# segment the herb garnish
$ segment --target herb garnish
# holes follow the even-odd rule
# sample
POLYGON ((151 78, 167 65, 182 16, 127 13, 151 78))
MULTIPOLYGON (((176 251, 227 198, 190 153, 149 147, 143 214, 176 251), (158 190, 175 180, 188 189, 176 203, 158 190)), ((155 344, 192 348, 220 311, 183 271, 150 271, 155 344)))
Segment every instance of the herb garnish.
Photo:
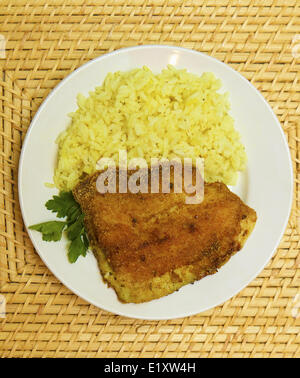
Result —
POLYGON ((33 225, 28 228, 42 233, 42 239, 46 241, 61 241, 62 233, 65 229, 67 237, 70 241, 68 248, 68 258, 71 263, 74 263, 80 255, 86 256, 86 252, 89 246, 88 238, 84 226, 84 215, 81 210, 80 206, 75 200, 71 191, 69 192, 62 192, 58 195, 53 196, 52 200, 48 200, 45 205, 47 209, 57 214, 57 218, 65 218, 65 221, 50 221, 33 225))

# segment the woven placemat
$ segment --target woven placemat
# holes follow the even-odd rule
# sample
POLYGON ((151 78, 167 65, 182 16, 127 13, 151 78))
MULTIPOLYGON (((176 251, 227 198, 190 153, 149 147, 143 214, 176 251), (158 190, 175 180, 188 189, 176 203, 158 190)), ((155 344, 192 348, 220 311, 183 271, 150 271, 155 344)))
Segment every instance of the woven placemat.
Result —
POLYGON ((181 1, 111 0, 1 0, 0 9, 0 122, 1 126, 0 203, 1 233, 0 280, 0 357, 290 357, 300 357, 300 318, 299 247, 300 239, 299 216, 299 144, 300 140, 299 125, 300 10, 298 0, 181 1), (32 117, 47 94, 69 73, 90 59, 116 49, 141 44, 164 44, 182 46, 204 52, 228 64, 240 72, 258 88, 269 102, 279 119, 289 142, 295 175, 295 194, 292 213, 285 234, 275 255, 260 275, 235 297, 218 307, 192 317, 166 321, 146 321, 129 319, 102 311, 79 298, 62 285, 45 266, 34 249, 24 228, 18 201, 17 179, 18 161, 23 140, 32 117), (5 314, 3 308, 6 301, 5 314))

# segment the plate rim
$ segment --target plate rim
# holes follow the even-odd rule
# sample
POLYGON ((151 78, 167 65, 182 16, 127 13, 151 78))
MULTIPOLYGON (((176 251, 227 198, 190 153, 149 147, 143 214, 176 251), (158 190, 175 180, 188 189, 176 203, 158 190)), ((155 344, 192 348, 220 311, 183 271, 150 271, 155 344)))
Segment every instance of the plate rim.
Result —
POLYGON ((121 48, 108 53, 103 54, 88 61, 74 70, 61 80, 50 92, 45 98, 40 105, 31 121, 26 133, 23 141, 19 160, 17 180, 18 180, 18 196, 23 222, 30 240, 39 256, 47 268, 56 278, 60 282, 76 295, 86 302, 91 304, 100 309, 106 311, 111 314, 114 314, 128 318, 147 320, 164 320, 184 318, 198 314, 221 305, 235 296, 251 283, 264 269, 274 255, 283 236, 287 227, 291 213, 294 194, 293 186, 294 182, 294 175, 290 149, 287 140, 280 122, 271 106, 261 93, 249 80, 236 70, 229 65, 218 59, 205 53, 196 50, 172 45, 149 44, 145 45, 139 45, 121 48), (279 129, 285 150, 288 158, 290 182, 289 203, 281 231, 278 236, 274 247, 270 252, 264 263, 251 276, 247 283, 219 301, 213 306, 209 306, 199 311, 187 312, 183 312, 174 316, 142 316, 129 314, 125 312, 112 310, 100 305, 92 300, 88 300, 76 289, 67 283, 63 278, 59 278, 50 268, 47 263, 41 255, 31 235, 25 222, 25 215, 23 203, 21 184, 22 168, 22 164, 27 144, 34 126, 40 114, 46 106, 49 99, 53 97, 56 93, 67 81, 72 79, 79 72, 95 62, 123 52, 129 52, 135 50, 149 49, 150 48, 172 49, 194 54, 198 54, 208 59, 224 66, 238 76, 250 86, 264 103, 271 114, 274 121, 279 129))

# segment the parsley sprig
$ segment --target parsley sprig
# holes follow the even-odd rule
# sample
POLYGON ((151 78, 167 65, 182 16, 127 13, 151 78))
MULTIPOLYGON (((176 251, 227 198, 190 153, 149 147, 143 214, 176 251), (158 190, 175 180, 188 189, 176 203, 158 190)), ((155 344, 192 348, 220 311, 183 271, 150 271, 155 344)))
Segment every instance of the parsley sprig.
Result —
POLYGON ((60 241, 64 230, 70 242, 68 248, 68 258, 71 263, 73 263, 77 260, 79 256, 86 256, 86 253, 89 246, 89 241, 84 226, 84 215, 81 210, 80 206, 75 200, 71 191, 69 192, 62 192, 58 195, 54 195, 52 199, 47 201, 45 205, 47 209, 55 213, 58 218, 65 218, 65 221, 50 221, 33 225, 28 228, 42 233, 42 239, 46 241, 60 241))

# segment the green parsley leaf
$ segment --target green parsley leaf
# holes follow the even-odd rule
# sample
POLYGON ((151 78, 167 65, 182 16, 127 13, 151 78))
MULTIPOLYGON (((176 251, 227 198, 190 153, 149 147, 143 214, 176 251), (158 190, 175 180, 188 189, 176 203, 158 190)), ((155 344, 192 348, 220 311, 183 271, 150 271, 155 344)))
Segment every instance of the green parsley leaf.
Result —
POLYGON ((76 202, 71 191, 69 192, 62 192, 57 196, 53 196, 53 199, 47 201, 45 205, 47 209, 57 213, 57 217, 59 218, 63 218, 67 216, 72 213, 73 213, 74 210, 79 208, 79 206, 76 202))
POLYGON ((30 226, 29 229, 35 230, 41 232, 42 234, 42 239, 46 241, 58 241, 60 240, 62 236, 62 232, 64 228, 67 224, 66 222, 58 221, 51 221, 42 223, 30 226))
POLYGON ((85 231, 82 235, 83 241, 86 248, 87 250, 89 247, 89 241, 87 237, 86 233, 85 231))
MULTIPOLYGON (((81 209, 78 204, 78 207, 74 205, 74 206, 70 208, 67 217, 67 222, 70 224, 77 220, 77 219, 82 213, 81 209)), ((77 206, 77 203, 76 204, 77 206)))
POLYGON ((65 221, 51 221, 38 224, 28 227, 31 229, 41 232, 43 240, 48 241, 56 241, 61 240, 63 230, 65 229, 67 237, 71 242, 68 247, 68 258, 71 263, 73 263, 77 260, 79 256, 86 256, 86 253, 89 247, 89 242, 84 225, 84 215, 81 210, 80 206, 75 200, 71 191, 69 192, 62 192, 58 195, 53 196, 51 200, 47 201, 45 205, 48 210, 56 213, 58 218, 65 218, 65 221))
POLYGON ((83 236, 79 235, 73 240, 72 240, 69 246, 68 251, 68 257, 70 262, 72 263, 76 262, 76 261, 80 255, 85 256, 86 256, 87 247, 86 246, 82 239, 82 237, 83 236))
POLYGON ((67 230, 67 235, 69 240, 74 240, 77 236, 82 234, 84 230, 84 225, 83 220, 84 216, 82 213, 72 224, 68 225, 67 230))

